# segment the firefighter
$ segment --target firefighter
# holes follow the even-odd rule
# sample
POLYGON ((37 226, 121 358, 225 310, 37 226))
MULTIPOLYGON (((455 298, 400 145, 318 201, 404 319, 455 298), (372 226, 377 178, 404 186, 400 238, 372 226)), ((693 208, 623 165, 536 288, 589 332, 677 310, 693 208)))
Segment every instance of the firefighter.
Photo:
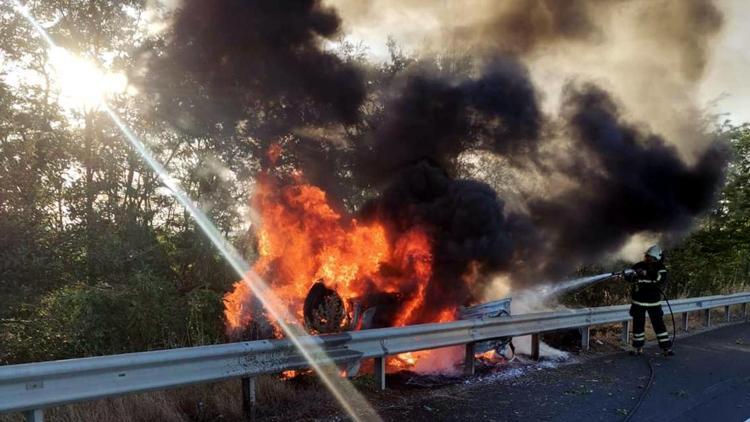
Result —
POLYGON ((629 314, 633 317, 633 328, 632 355, 641 355, 645 341, 645 322, 647 312, 659 344, 665 356, 673 356, 672 342, 663 319, 663 313, 661 301, 662 297, 662 288, 667 282, 667 271, 664 264, 663 252, 659 246, 653 245, 645 253, 644 260, 633 265, 632 270, 625 273, 625 280, 631 283, 631 296, 632 302, 629 314))

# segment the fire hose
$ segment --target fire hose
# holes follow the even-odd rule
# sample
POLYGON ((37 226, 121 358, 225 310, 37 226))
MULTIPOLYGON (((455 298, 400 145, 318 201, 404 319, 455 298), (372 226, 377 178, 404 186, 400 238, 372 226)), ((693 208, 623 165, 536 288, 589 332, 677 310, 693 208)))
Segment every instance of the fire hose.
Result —
MULTIPOLYGON (((601 281, 611 279, 617 277, 623 277, 630 276, 635 274, 635 270, 631 269, 626 269, 621 271, 597 275, 574 280, 567 283, 561 288, 553 290, 553 292, 559 292, 568 290, 586 285, 590 285, 601 281)), ((652 358, 645 359, 649 369, 649 378, 647 383, 634 406, 631 408, 623 422, 631 421, 634 416, 638 411, 655 380, 655 371, 653 365, 652 358)), ((666 294, 660 287, 656 286, 661 296, 667 305, 669 310, 672 322, 672 343, 674 344, 676 340, 676 324, 673 310, 666 294)), ((512 342, 510 342, 511 348, 513 348, 512 342)))
MULTIPOLYGON (((636 274, 636 271, 632 269, 625 269, 625 270, 586 277, 569 281, 555 288, 543 290, 543 293, 549 296, 555 294, 593 284, 606 280, 618 277, 627 279, 636 274)), ((655 377, 655 373, 651 357, 645 359, 649 369, 649 379, 638 400, 629 412, 623 422, 627 422, 631 420, 638 411, 654 382, 655 377)), ((659 286, 655 286, 666 303, 669 310, 672 322, 672 343, 674 344, 676 340, 676 324, 673 310, 666 294, 659 286)), ((513 345, 511 341, 510 345, 513 350, 513 345)), ((507 343, 503 343, 503 348, 507 343)))
MULTIPOLYGON (((646 361, 649 368, 649 379, 638 400, 627 416, 622 422, 629 422, 638 411, 653 384, 655 377, 655 372, 652 358, 648 358, 646 361)), ((663 290, 657 287, 660 293, 664 299, 668 307, 671 316, 673 328, 672 339, 673 348, 676 340, 676 327, 674 315, 668 298, 663 290)))
MULTIPOLYGON (((672 336, 672 343, 674 344, 676 340, 676 326, 674 314, 671 305, 667 296, 665 292, 659 286, 655 286, 658 291, 668 307, 670 314, 672 322, 673 329, 672 336)), ((611 277, 624 277, 627 275, 636 273, 631 269, 627 269, 625 270, 611 273, 611 277)))
MULTIPOLYGON (((588 277, 581 279, 574 280, 559 290, 563 291, 582 286, 587 284, 590 285, 600 281, 606 280, 617 277, 621 277, 625 278, 635 274, 635 270, 631 269, 625 269, 625 270, 588 277)), ((645 359, 649 369, 649 378, 647 383, 634 406, 631 408, 623 422, 631 421, 641 406, 655 380, 655 371, 653 365, 652 358, 645 359)), ((676 324, 673 310, 666 294, 660 287, 656 286, 661 296, 667 304, 671 316, 672 324, 672 343, 674 344, 676 340, 676 324)))
POLYGON ((666 294, 662 289, 657 286, 657 288, 665 301, 668 307, 670 314, 672 322, 673 329, 672 336, 672 341, 673 347, 676 340, 676 326, 674 314, 670 303, 668 298, 666 294))
MULTIPOLYGON (((649 370, 649 378, 647 383, 634 406, 631 408, 623 422, 629 422, 637 413, 655 380, 655 370, 654 370, 652 358, 648 358, 644 361, 647 363, 649 370)), ((676 339, 676 323, 672 307, 666 294, 660 287, 656 286, 661 296, 667 305, 669 310, 672 322, 672 342, 674 346, 676 339)), ((609 277, 594 278, 593 282, 604 280, 617 277, 625 277, 635 274, 635 271, 631 269, 626 269, 618 272, 612 272, 609 277)))
MULTIPOLYGON (((645 360, 648 366, 649 372, 649 378, 638 399, 638 400, 628 413, 623 422, 630 422, 637 413, 650 390, 650 389, 654 382, 655 378, 655 372, 653 364, 653 358, 646 358, 645 360)), ((673 328, 672 337, 672 346, 673 348, 676 341, 676 325, 673 311, 667 295, 662 289, 656 286, 668 307, 670 314, 673 328)), ((624 274, 627 270, 620 273, 624 274)))
POLYGON ((655 373, 652 361, 652 358, 645 359, 649 369, 649 379, 640 396, 638 400, 628 413, 626 417, 622 422, 629 422, 634 416, 638 411, 653 384, 655 377, 655 373))

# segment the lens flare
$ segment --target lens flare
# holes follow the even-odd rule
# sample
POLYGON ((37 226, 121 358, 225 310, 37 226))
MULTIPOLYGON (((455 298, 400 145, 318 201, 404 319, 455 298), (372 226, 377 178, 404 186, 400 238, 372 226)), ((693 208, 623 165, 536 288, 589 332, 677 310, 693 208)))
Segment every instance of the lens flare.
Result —
MULTIPOLYGON (((129 143, 156 174, 182 206, 187 210, 204 233, 224 257, 253 293, 261 302, 285 333, 287 338, 294 344, 342 407, 353 420, 380 420, 379 416, 364 398, 346 379, 342 379, 336 368, 325 364, 332 362, 322 348, 314 345, 302 345, 299 338, 306 335, 297 325, 292 325, 287 322, 297 320, 286 309, 267 285, 250 267, 237 251, 220 233, 211 221, 193 201, 164 167, 158 162, 149 149, 124 122, 103 100, 100 105, 102 109, 112 120, 129 143), (324 356, 323 363, 318 363, 319 359, 312 356, 324 356)), ((23 5, 16 0, 12 0, 15 8, 35 29, 52 51, 59 49, 55 42, 23 5)))
POLYGON ((127 88, 127 78, 121 73, 110 73, 104 71, 91 61, 83 59, 61 48, 57 47, 49 50, 49 60, 54 70, 54 79, 60 90, 60 103, 64 108, 85 109, 92 109, 100 107, 109 95, 125 92, 127 88))

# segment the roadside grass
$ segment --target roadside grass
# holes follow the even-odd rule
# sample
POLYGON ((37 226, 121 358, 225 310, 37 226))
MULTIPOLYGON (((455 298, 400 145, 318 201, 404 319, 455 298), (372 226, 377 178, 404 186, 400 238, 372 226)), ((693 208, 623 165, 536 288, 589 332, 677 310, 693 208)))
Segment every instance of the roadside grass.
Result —
MULTIPOLYGON (((53 422, 80 422, 84 421, 111 422, 150 422, 154 421, 179 422, 244 421, 240 380, 230 380, 221 382, 187 387, 164 391, 150 392, 57 407, 45 411, 45 420, 53 422)), ((283 380, 273 376, 258 377, 256 390, 257 398, 256 417, 260 420, 300 420, 311 419, 317 416, 337 413, 338 407, 330 398, 326 389, 311 375, 292 380, 283 380)), ((25 420, 20 413, 0 416, 0 422, 21 422, 25 420)))

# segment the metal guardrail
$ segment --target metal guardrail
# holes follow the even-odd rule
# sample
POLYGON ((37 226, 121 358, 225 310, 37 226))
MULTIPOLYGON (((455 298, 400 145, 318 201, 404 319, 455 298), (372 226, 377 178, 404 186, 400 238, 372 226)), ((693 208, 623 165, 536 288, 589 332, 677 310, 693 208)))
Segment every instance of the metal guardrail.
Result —
MULTIPOLYGON (((127 394, 237 378, 245 378, 309 367, 309 363, 288 340, 263 340, 257 341, 46 362, 0 366, 0 412, 25 412, 27 420, 38 421, 43 417, 42 408, 127 394)), ((354 363, 367 358, 375 358, 376 377, 385 389, 385 357, 395 354, 458 345, 467 345, 467 372, 473 372, 473 346, 475 342, 511 336, 532 335, 532 354, 538 355, 539 334, 562 329, 582 328, 582 348, 588 349, 589 328, 594 325, 623 322, 625 342, 630 320, 629 305, 621 305, 519 315, 507 317, 469 320, 357 331, 325 336, 312 336, 301 338, 301 344, 315 344, 324 352, 313 356, 321 365, 354 363)), ((671 302, 674 313, 685 313, 697 311, 705 311, 706 325, 710 325, 710 308, 743 304, 743 318, 747 320, 747 305, 750 301, 750 292, 731 295, 680 299, 671 302)))

